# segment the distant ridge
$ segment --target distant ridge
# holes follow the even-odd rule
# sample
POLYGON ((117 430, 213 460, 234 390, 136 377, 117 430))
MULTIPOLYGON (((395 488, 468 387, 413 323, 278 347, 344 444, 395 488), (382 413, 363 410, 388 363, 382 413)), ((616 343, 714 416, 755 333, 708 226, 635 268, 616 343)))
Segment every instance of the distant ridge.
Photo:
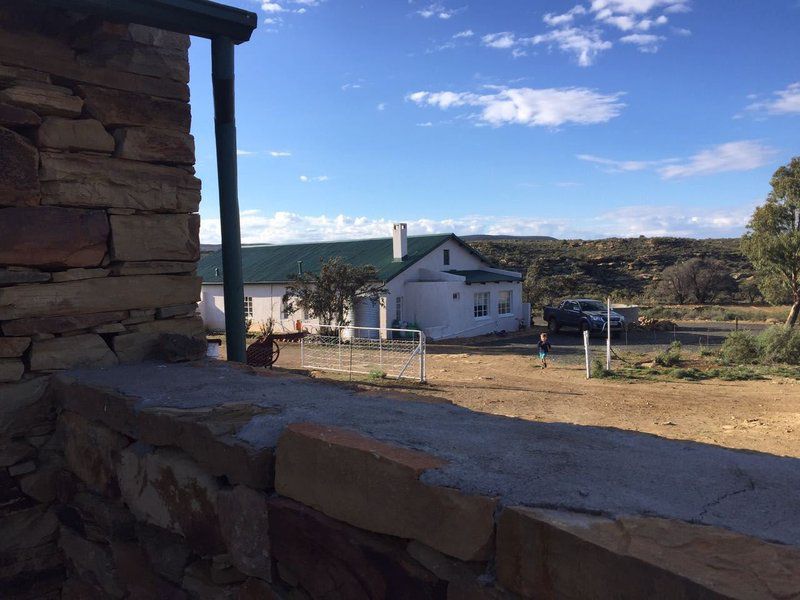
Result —
POLYGON ((463 240, 468 242, 475 241, 497 241, 504 240, 527 241, 556 241, 559 239, 549 236, 532 236, 510 235, 503 235, 475 234, 477 235, 458 236, 463 240))

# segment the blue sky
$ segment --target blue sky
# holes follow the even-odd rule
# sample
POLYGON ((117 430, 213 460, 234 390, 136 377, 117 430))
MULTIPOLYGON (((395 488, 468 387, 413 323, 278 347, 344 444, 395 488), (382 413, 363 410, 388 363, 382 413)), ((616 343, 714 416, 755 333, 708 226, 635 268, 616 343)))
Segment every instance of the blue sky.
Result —
MULTIPOLYGON (((411 235, 444 231, 593 238, 610 236, 665 235, 712 237, 740 235, 751 211, 765 197, 771 172, 800 152, 800 35, 799 0, 540 0, 477 1, 234 0, 228 3, 258 12, 259 26, 250 42, 237 47, 237 107, 242 238, 249 243, 387 236, 392 221, 407 221, 411 235)), ((194 38, 191 50, 193 129, 197 145, 197 172, 203 181, 203 242, 219 241, 209 42, 194 38)))

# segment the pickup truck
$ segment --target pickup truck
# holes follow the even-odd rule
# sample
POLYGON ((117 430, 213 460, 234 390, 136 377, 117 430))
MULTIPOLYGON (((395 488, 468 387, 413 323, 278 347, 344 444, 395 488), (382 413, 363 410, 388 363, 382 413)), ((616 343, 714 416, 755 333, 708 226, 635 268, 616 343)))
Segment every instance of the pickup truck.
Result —
MULTIPOLYGON (((543 315, 548 325, 548 331, 555 334, 563 327, 572 327, 582 331, 588 331, 592 333, 606 333, 607 307, 603 302, 590 299, 568 299, 561 302, 558 307, 546 306, 543 315)), ((612 336, 617 336, 625 328, 625 319, 619 314, 611 310, 611 328, 612 336)))

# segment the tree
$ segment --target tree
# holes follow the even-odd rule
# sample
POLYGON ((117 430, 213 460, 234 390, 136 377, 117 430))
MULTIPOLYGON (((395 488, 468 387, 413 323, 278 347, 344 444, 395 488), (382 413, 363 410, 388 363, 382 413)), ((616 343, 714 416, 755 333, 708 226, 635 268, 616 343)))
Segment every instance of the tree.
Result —
POLYGON ((731 274, 727 272, 724 264, 719 260, 695 257, 679 264, 671 266, 664 270, 661 281, 656 287, 656 293, 660 298, 680 304, 691 301, 701 304, 711 303, 724 293, 733 293, 736 288, 736 283, 731 274))
POLYGON ((349 325, 347 315, 359 299, 369 299, 376 301, 381 294, 387 291, 378 278, 377 269, 373 266, 354 266, 347 263, 339 257, 334 257, 322 264, 319 273, 309 272, 297 275, 289 285, 284 298, 288 310, 294 312, 297 308, 305 310, 313 317, 318 319, 322 324, 341 325, 349 325))
POLYGON ((762 289, 766 298, 771 301, 783 294, 788 295, 792 304, 786 322, 787 326, 794 326, 800 312, 800 157, 793 157, 789 164, 781 167, 775 172, 770 182, 772 189, 763 205, 756 208, 748 225, 748 230, 743 239, 742 244, 743 251, 753 264, 758 273, 760 280, 767 284, 762 289))

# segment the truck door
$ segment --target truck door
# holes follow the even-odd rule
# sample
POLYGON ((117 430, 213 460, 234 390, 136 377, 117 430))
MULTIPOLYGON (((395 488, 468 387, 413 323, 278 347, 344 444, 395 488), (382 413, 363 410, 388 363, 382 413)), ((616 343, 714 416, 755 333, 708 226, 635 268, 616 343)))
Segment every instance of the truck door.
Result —
POLYGON ((571 327, 578 327, 580 320, 580 309, 577 302, 568 301, 564 303, 564 324, 571 327))

